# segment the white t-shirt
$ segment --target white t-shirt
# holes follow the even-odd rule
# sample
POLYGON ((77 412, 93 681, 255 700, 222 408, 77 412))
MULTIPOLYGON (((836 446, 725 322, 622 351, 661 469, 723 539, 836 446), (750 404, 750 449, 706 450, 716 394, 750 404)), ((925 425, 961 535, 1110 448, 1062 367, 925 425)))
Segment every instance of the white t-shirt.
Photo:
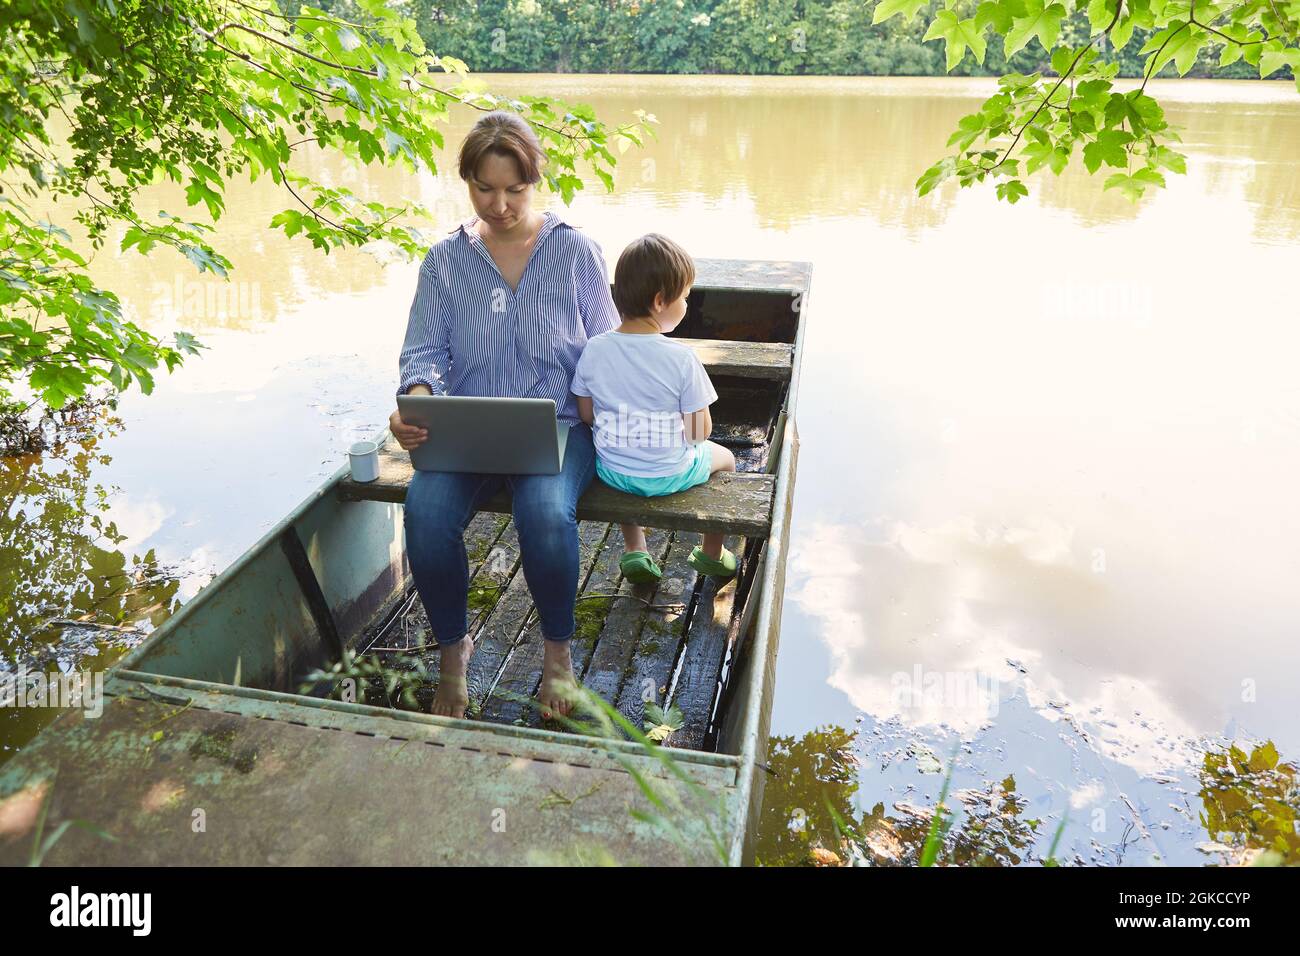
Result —
POLYGON ((593 398, 593 439, 599 460, 606 468, 635 477, 660 477, 678 474, 690 464, 693 447, 686 442, 682 413, 701 411, 719 398, 706 372, 692 348, 660 334, 634 334, 611 330, 589 339, 581 353, 570 387, 573 394, 593 398))

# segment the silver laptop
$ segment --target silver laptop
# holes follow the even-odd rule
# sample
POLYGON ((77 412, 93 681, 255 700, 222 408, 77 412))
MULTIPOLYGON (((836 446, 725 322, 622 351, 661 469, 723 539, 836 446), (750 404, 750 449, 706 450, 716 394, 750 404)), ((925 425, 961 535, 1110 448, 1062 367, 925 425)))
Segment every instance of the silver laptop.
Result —
POLYGON ((557 474, 561 472, 569 426, 556 419, 556 403, 551 399, 450 396, 401 395, 396 398, 401 417, 406 424, 417 424, 427 429, 429 438, 410 452, 413 467, 419 470, 505 474, 557 474))

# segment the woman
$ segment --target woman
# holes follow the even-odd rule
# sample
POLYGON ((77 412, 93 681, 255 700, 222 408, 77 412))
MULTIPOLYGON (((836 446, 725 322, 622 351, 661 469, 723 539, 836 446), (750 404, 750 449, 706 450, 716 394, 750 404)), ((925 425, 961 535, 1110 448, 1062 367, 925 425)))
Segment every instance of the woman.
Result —
MULTIPOLYGON (((540 698, 545 715, 569 713, 574 682, 568 643, 574 632, 579 553, 575 503, 594 478, 595 455, 591 427, 580 420, 569 386, 585 341, 619 324, 600 246, 552 213, 531 208, 545 155, 533 130, 516 114, 498 110, 480 118, 462 144, 458 167, 477 215, 431 248, 421 267, 401 357, 399 393, 553 398, 558 420, 571 426, 559 475, 502 475, 415 471, 406 496, 404 522, 409 563, 440 652, 440 677, 431 712, 460 719, 468 706, 466 674, 474 643, 467 635, 468 564, 462 534, 479 505, 507 482, 510 486, 524 574, 538 612, 545 650, 540 698)), ((406 425, 394 411, 389 430, 407 451, 428 439, 424 427, 406 425)))

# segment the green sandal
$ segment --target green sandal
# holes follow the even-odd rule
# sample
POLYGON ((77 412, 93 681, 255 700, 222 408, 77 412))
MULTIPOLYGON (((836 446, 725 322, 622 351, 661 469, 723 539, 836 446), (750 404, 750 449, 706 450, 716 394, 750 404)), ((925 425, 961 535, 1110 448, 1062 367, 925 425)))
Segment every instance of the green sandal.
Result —
POLYGON ((636 551, 623 554, 620 560, 620 570, 624 578, 636 584, 658 582, 662 575, 662 571, 646 551, 636 551))
POLYGON ((688 558, 688 563, 702 574, 721 579, 730 579, 737 571, 737 560, 734 554, 724 547, 721 552, 720 560, 715 560, 707 556, 700 546, 696 546, 688 558))

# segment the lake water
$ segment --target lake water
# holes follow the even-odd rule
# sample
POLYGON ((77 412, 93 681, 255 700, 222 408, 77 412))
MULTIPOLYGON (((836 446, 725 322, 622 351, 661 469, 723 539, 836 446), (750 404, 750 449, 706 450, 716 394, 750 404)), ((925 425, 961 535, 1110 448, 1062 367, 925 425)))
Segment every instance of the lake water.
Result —
MULTIPOLYGON (((815 264, 799 408, 800 453, 760 855, 764 863, 805 863, 816 846, 848 855, 833 833, 827 803, 869 833, 870 855, 880 862, 911 859, 948 771, 958 815, 946 857, 967 862, 1037 861, 1053 843, 1061 861, 1132 864, 1217 862, 1228 845, 1296 844, 1294 762, 1300 753, 1297 556, 1300 512, 1290 501, 1300 473, 1300 393, 1295 272, 1300 231, 1300 100, 1291 82, 1167 81, 1150 84, 1182 131, 1189 172, 1136 208, 1079 169, 1028 181, 1031 195, 1012 208, 981 188, 915 196, 914 179, 943 152, 948 133, 995 87, 991 79, 594 77, 484 76, 493 92, 544 94, 590 103, 607 122, 629 121, 638 107, 657 115, 659 139, 625 155, 614 195, 591 188, 568 208, 546 194, 538 198, 599 240, 611 265, 627 241, 650 230, 673 236, 698 257, 801 259, 815 264), (1234 739, 1255 764, 1233 768, 1216 755, 1234 739)), ((33 652, 40 599, 79 586, 83 608, 114 601, 127 620, 164 615, 236 558, 342 462, 345 446, 386 426, 416 269, 351 252, 324 255, 263 228, 289 202, 262 183, 232 187, 217 245, 237 265, 230 285, 203 278, 163 249, 146 259, 105 249, 95 269, 155 335, 186 328, 211 348, 144 397, 131 391, 91 451, 62 463, 9 465, 5 497, 34 473, 92 499, 99 483, 120 541, 99 540, 89 565, 67 561, 68 528, 60 529, 33 568, 18 568, 28 529, 10 523, 1 570, 15 585, 6 628, 9 644, 33 652)), ((419 201, 436 213, 435 238, 472 214, 453 156, 472 115, 445 130, 448 147, 440 176, 366 170, 363 187, 374 199, 419 201)), ((54 648, 65 665, 112 659, 129 634, 68 630, 54 648)), ((361 189, 362 176, 330 157, 306 157, 317 174, 361 189)), ((5 714, 6 748, 18 747, 36 728, 31 715, 5 714)), ((160 191, 165 209, 184 212, 182 193, 160 191)))

